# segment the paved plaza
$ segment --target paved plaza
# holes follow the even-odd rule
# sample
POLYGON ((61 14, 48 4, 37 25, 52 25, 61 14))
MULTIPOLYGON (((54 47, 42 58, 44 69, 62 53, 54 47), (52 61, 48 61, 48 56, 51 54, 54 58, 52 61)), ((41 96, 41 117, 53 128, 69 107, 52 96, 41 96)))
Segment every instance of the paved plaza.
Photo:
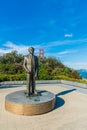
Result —
POLYGON ((51 84, 46 85, 45 84, 41 85, 37 85, 37 89, 42 90, 46 90, 51 92, 55 94, 56 96, 56 105, 55 109, 50 112, 41 115, 31 116, 16 115, 5 110, 5 96, 10 93, 13 92, 26 89, 25 88, 25 86, 19 87, 10 88, 6 88, 0 89, 0 130, 87 130, 87 94, 84 92, 87 91, 87 90, 82 91, 77 91, 77 88, 71 87, 64 87, 64 85, 58 84, 51 84))

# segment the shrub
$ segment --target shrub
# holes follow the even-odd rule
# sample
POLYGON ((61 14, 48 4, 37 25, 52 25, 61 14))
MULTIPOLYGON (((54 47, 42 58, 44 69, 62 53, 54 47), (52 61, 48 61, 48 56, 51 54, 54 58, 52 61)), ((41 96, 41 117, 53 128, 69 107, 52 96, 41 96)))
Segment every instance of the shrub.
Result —
POLYGON ((13 81, 22 80, 26 80, 26 74, 24 73, 20 74, 1 74, 0 77, 0 82, 3 81, 13 81))

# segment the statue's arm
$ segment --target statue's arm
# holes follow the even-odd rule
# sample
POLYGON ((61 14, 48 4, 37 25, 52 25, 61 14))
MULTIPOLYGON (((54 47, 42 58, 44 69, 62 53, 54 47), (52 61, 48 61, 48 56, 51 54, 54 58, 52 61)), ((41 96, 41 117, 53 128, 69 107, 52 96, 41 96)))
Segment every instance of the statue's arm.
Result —
POLYGON ((38 77, 38 73, 39 67, 38 61, 38 57, 36 57, 36 70, 35 77, 38 77))
POLYGON ((28 70, 26 64, 27 66, 27 57, 24 57, 23 67, 28 74, 28 70))

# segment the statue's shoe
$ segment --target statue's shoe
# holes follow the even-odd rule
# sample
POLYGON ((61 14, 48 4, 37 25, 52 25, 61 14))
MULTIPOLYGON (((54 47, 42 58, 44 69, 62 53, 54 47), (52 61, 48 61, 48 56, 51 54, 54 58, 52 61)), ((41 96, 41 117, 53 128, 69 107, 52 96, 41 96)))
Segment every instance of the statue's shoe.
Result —
POLYGON ((30 96, 30 94, 26 92, 24 92, 25 96, 28 97, 30 96))

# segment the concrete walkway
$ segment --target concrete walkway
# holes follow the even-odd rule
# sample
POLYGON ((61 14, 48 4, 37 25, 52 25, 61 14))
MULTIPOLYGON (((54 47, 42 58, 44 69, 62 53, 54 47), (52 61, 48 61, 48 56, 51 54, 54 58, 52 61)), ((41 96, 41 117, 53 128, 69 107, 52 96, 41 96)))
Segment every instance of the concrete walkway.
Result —
POLYGON ((4 104, 5 102, 5 96, 10 93, 16 91, 20 90, 24 90, 26 88, 24 87, 18 87, 14 88, 0 89, 0 130, 87 130, 87 95, 85 94, 76 92, 75 88, 67 88, 61 87, 61 83, 60 85, 52 85, 48 84, 50 85, 41 85, 43 86, 38 85, 36 89, 45 90, 52 92, 57 95, 56 102, 56 108, 52 111, 48 113, 40 115, 34 116, 27 116, 15 115, 6 111, 5 108, 4 104))

